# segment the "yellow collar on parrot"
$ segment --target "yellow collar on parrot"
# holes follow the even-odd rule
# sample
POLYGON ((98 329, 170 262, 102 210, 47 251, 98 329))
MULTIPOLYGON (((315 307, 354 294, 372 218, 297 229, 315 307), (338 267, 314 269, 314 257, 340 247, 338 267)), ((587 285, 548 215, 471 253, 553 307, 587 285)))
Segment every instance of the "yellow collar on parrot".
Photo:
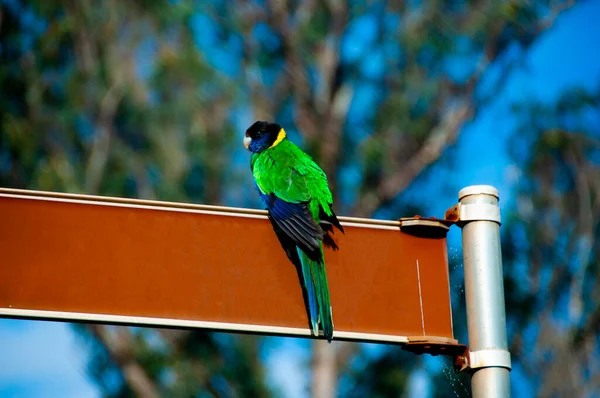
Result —
POLYGON ((269 148, 272 148, 279 144, 285 137, 286 139, 286 133, 284 129, 282 127, 278 134, 277 138, 274 142, 269 148))

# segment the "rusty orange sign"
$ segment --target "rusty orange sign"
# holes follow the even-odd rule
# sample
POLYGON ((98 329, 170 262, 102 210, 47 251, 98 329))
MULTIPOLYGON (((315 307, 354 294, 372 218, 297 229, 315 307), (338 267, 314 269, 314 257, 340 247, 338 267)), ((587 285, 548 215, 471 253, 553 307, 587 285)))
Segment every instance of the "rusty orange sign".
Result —
MULTIPOLYGON (((200 328, 302 336, 311 336, 298 275, 279 245, 264 211, 245 209, 6 189, 0 189, 0 316, 200 328)), ((334 339, 403 343, 422 340, 454 345, 445 238, 418 237, 402 232, 398 221, 383 221, 340 217, 347 234, 337 234, 340 251, 325 253, 335 328, 334 339)))

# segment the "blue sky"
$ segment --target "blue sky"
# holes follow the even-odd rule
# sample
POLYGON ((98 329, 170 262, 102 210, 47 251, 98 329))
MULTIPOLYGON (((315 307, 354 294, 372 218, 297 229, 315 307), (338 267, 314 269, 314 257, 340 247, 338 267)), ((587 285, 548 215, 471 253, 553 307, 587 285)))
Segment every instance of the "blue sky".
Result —
POLYGON ((91 398, 99 396, 94 386, 90 384, 86 375, 86 353, 78 343, 76 337, 67 324, 52 322, 46 322, 11 320, 0 320, 0 397, 4 398, 13 397, 72 397, 91 398))
MULTIPOLYGON (((527 54, 527 70, 520 70, 512 75, 507 86, 488 107, 482 109, 477 118, 466 127, 459 140, 457 150, 461 161, 454 176, 456 186, 476 184, 491 184, 501 189, 501 206, 506 206, 518 174, 506 152, 505 143, 514 126, 514 119, 510 113, 510 106, 513 102, 531 97, 550 102, 565 88, 573 86, 596 88, 600 80, 600 51, 595 51, 600 33, 600 25, 597 18, 600 13, 600 0, 580 3, 560 16, 552 30, 545 34, 527 54)), ((86 376, 86 350, 67 324, 49 322, 0 320, 0 398, 15 397, 23 398, 34 397, 99 397, 98 393, 86 376)), ((308 380, 302 369, 308 359, 306 347, 310 344, 305 340, 277 339, 267 358, 271 384, 279 386, 291 398, 306 396, 308 380)), ((411 390, 415 397, 426 397, 423 371, 414 380, 411 390)), ((457 199, 454 195, 436 211, 437 215, 457 199)), ((524 380, 525 395, 528 387, 524 380)), ((459 236, 454 230, 453 237, 459 236)))

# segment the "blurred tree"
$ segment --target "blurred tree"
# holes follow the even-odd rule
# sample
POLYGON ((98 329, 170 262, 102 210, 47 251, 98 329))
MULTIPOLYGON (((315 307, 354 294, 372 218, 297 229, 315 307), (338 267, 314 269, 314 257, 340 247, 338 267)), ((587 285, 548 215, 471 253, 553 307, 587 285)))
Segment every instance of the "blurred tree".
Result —
POLYGON ((510 216, 504 231, 505 282, 508 311, 509 342, 514 361, 532 382, 540 396, 572 396, 591 397, 600 395, 600 312, 600 296, 597 287, 600 282, 600 194, 600 90, 592 91, 577 89, 566 93, 554 104, 523 104, 515 107, 521 119, 521 125, 511 143, 516 164, 520 165, 519 192, 514 213, 510 216))
MULTIPOLYGON (((194 15, 190 3, 171 7, 171 2, 80 2, 14 1, 2 3, 0 86, 2 90, 0 106, 3 110, 0 140, 0 186, 96 194, 220 203, 232 143, 233 129, 229 121, 231 83, 207 65, 196 47, 188 20, 194 15)), ((208 333, 93 326, 87 326, 78 330, 100 342, 103 346, 94 346, 90 372, 106 396, 195 396, 199 393, 221 396, 269 396, 258 355, 260 340, 256 337, 233 338, 208 333)))
MULTIPOLYGON (((422 212, 428 207, 408 208, 403 193, 420 189, 419 180, 455 142, 464 124, 496 94, 526 51, 571 1, 448 2, 290 1, 168 1, 90 2, 1 0, 0 103, 0 182, 3 186, 233 205, 258 205, 258 198, 246 199, 251 181, 238 135, 254 119, 277 119, 321 164, 329 176, 341 214, 396 217, 401 209, 422 212), (493 63, 497 73, 486 73, 493 63)), ((92 326, 81 329, 101 342, 91 363, 92 373, 107 396, 206 395, 262 396, 268 394, 257 357, 260 339, 193 332, 158 331, 92 326)), ((313 394, 320 397, 335 396, 339 376, 380 397, 405 388, 409 367, 399 365, 393 349, 371 366, 389 374, 355 373, 351 360, 364 355, 361 345, 315 343, 313 394)))

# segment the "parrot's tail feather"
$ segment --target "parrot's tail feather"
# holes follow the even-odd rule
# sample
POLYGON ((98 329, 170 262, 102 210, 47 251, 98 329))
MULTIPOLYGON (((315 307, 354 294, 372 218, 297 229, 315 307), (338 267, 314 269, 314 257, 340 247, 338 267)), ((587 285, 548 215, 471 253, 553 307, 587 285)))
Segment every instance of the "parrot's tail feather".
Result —
POLYGON ((335 251, 339 249, 339 248, 333 237, 334 232, 333 228, 333 224, 330 223, 326 221, 321 221, 321 223, 320 224, 324 232, 323 240, 323 244, 327 247, 332 249, 335 251))
POLYGON ((313 335, 319 336, 319 323, 324 334, 329 343, 331 341, 333 334, 332 309, 331 309, 329 292, 325 269, 324 261, 322 255, 320 261, 313 261, 302 251, 298 248, 298 254, 301 260, 304 283, 307 293, 313 335))
POLYGON ((334 250, 338 250, 339 248, 334 238, 334 226, 344 234, 344 230, 337 217, 333 211, 329 209, 329 215, 321 206, 319 216, 320 221, 319 222, 322 229, 324 233, 322 240, 325 246, 334 250))
POLYGON ((326 222, 330 223, 343 233, 344 233, 344 230, 337 217, 333 210, 329 209, 329 215, 321 206, 319 216, 321 223, 326 222))
POLYGON ((316 315, 317 313, 318 304, 317 297, 315 289, 315 285, 312 277, 310 267, 307 263, 312 261, 306 255, 300 248, 296 248, 301 261, 301 265, 304 283, 305 288, 307 293, 309 310, 310 316, 310 321, 312 328, 312 333, 316 336, 318 336, 318 320, 316 315))

